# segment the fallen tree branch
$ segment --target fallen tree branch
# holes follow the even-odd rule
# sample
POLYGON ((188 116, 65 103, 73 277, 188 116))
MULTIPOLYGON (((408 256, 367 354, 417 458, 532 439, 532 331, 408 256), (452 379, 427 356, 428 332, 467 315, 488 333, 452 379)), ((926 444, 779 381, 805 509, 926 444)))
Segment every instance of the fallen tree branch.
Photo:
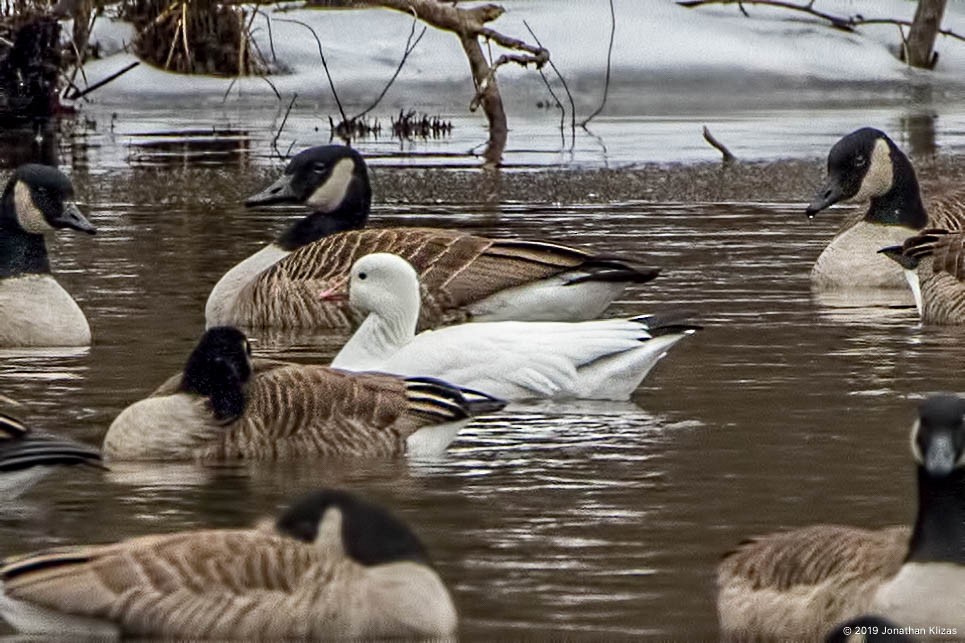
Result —
POLYGON ((99 88, 107 84, 136 67, 140 65, 139 60, 131 63, 117 72, 85 88, 83 91, 77 92, 67 97, 70 100, 76 100, 85 96, 99 88))
MULTIPOLYGON (((908 27, 912 26, 912 21, 908 20, 885 18, 866 18, 862 15, 844 16, 827 13, 813 8, 813 2, 803 5, 793 3, 782 0, 742 0, 738 3, 733 0, 678 0, 676 5, 688 8, 719 4, 739 4, 743 10, 743 4, 766 6, 804 13, 829 22, 832 27, 849 32, 854 32, 855 28, 863 25, 886 24, 908 27)), ((939 29, 936 33, 956 40, 965 41, 965 34, 961 34, 949 29, 939 29)))

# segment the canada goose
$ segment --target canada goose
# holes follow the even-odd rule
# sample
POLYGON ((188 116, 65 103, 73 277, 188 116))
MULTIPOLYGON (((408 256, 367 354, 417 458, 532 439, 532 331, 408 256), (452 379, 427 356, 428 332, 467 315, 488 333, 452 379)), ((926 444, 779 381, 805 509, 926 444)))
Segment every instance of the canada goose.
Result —
POLYGON ((464 324, 415 334, 420 304, 419 275, 406 260, 393 254, 377 253, 360 258, 351 270, 349 288, 351 305, 369 315, 331 363, 336 368, 430 376, 486 391, 506 400, 537 399, 627 399, 658 360, 677 342, 700 328, 682 321, 681 316, 656 316, 577 322, 499 322, 464 324))
POLYGON ((933 228, 924 230, 919 234, 909 238, 900 246, 890 246, 879 251, 899 264, 913 293, 919 314, 923 322, 932 324, 965 325, 965 252, 965 231, 959 230, 953 231, 933 228))
POLYGON ((90 327, 79 306, 51 275, 44 235, 59 229, 70 228, 91 234, 97 231, 69 199, 73 197, 73 187, 69 179, 55 167, 27 163, 16 169, 8 181, 0 201, 0 346, 85 346, 91 343, 90 327))
POLYGON ((425 378, 404 378, 388 375, 347 373, 332 368, 250 359, 250 347, 244 333, 232 327, 217 327, 207 330, 188 359, 183 373, 160 388, 155 394, 124 409, 109 427, 103 446, 104 456, 111 460, 181 460, 218 461, 235 459, 282 460, 315 456, 352 456, 359 457, 436 454, 443 451, 471 416, 500 409, 506 404, 492 397, 425 378))
MULTIPOLYGON (((23 422, 5 413, 0 413, 0 501, 16 498, 52 471, 55 466, 86 465, 100 468, 101 457, 97 449, 52 434, 32 432, 23 422)), ((0 401, 7 403, 7 398, 0 396, 0 401)))
POLYGON ((479 237, 455 230, 419 228, 364 229, 370 210, 371 190, 363 156, 348 147, 333 145, 310 148, 293 157, 280 180, 245 202, 248 206, 298 202, 311 208, 313 212, 288 228, 276 241, 231 269, 211 291, 205 310, 207 324, 254 327, 321 328, 351 329, 360 318, 344 301, 317 299, 318 290, 344 287, 351 267, 359 257, 376 252, 392 252, 409 260, 420 274, 425 297, 419 327, 432 327, 455 321, 538 320, 574 321, 596 318, 630 283, 643 283, 655 278, 659 270, 632 266, 623 261, 552 243, 479 237))
POLYGON ((840 139, 831 149, 827 164, 828 178, 805 211, 810 218, 832 205, 841 201, 869 202, 869 209, 862 216, 847 221, 817 259, 811 273, 812 284, 819 290, 846 288, 905 288, 905 282, 900 269, 876 252, 883 247, 901 244, 908 237, 928 226, 959 228, 965 221, 965 194, 953 193, 931 201, 926 209, 915 172, 909 159, 883 131, 863 127, 840 139))
POLYGON ((24 633, 106 637, 157 637, 181 639, 289 640, 416 638, 444 637, 455 633, 457 613, 443 581, 431 567, 423 545, 407 525, 379 507, 341 491, 321 490, 299 499, 274 522, 247 529, 200 530, 140 537, 111 544, 55 548, 5 560, 0 568, 0 614, 11 626, 24 633))
POLYGON ((945 394, 932 396, 921 403, 911 434, 912 450, 917 466, 919 508, 913 530, 895 527, 872 531, 848 527, 822 525, 751 539, 724 557, 718 569, 718 612, 722 633, 730 639, 820 640, 834 625, 864 614, 879 615, 904 627, 945 628, 965 632, 965 399, 945 394))

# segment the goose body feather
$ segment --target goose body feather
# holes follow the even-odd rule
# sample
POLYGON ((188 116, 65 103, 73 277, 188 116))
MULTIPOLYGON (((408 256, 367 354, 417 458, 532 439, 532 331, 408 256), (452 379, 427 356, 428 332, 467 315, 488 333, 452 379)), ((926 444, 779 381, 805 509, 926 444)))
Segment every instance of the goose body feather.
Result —
POLYGON ((965 325, 965 230, 927 229, 905 241, 900 247, 895 246, 896 260, 908 266, 904 271, 908 283, 915 297, 921 319, 926 323, 944 325, 965 325))
POLYGON ((644 320, 614 319, 585 322, 496 322, 454 326, 421 333, 400 348, 382 356, 353 351, 353 345, 367 342, 364 325, 333 361, 333 367, 355 370, 374 370, 405 375, 429 375, 508 400, 543 399, 627 399, 655 364, 688 331, 653 337, 644 320))
POLYGON ((873 531, 830 525, 818 525, 748 540, 723 559, 718 569, 718 614, 721 631, 729 640, 820 640, 836 624, 874 611, 870 609, 877 590, 899 571, 907 551, 910 528, 896 527, 873 531))
POLYGON ((821 640, 840 623, 871 614, 903 627, 923 628, 929 636, 965 633, 965 407, 965 399, 952 394, 936 394, 922 401, 911 432, 910 446, 916 463, 918 508, 913 528, 893 527, 871 531, 849 527, 821 525, 751 539, 723 558, 718 568, 718 614, 724 638, 739 640, 821 640))
POLYGON ((391 252, 408 259, 420 274, 424 298, 419 327, 432 327, 456 321, 535 320, 580 320, 596 318, 625 287, 628 281, 647 279, 625 266, 625 281, 597 281, 593 275, 619 269, 619 262, 600 260, 585 252, 556 244, 483 238, 456 231, 423 228, 357 229, 330 235, 287 254, 275 245, 269 246, 230 271, 213 290, 206 307, 207 326, 238 325, 247 327, 314 328, 351 329, 362 317, 345 301, 321 301, 317 295, 324 290, 344 288, 352 265, 362 256, 377 252, 391 252))
MULTIPOLYGON (((387 375, 347 373, 335 369, 255 360, 255 372, 245 389, 247 403, 241 417, 224 424, 216 421, 205 398, 176 390, 176 377, 153 396, 130 405, 112 422, 104 441, 104 455, 113 460, 185 460, 218 461, 237 459, 284 460, 315 456, 341 456, 372 457, 399 456, 407 452, 407 441, 425 428, 435 435, 448 435, 451 439, 472 414, 458 390, 441 383, 428 384, 387 375)), ((415 440, 415 449, 424 456, 426 443, 442 451, 449 443, 423 436, 415 440)))
POLYGON ((345 286, 352 265, 362 256, 381 252, 401 255, 416 268, 422 283, 424 304, 420 316, 419 328, 430 328, 454 322, 518 320, 584 320, 596 318, 629 284, 650 281, 658 271, 555 243, 482 237, 455 230, 428 228, 365 229, 371 206, 371 191, 365 159, 356 151, 346 146, 330 145, 306 149, 293 157, 280 178, 260 193, 246 200, 246 206, 297 203, 309 207, 312 213, 288 226, 273 246, 291 253, 254 273, 255 257, 228 273, 209 298, 206 316, 208 326, 227 325, 305 329, 352 329, 362 317, 345 302, 318 299, 318 291, 336 291, 345 286), (241 273, 251 278, 239 289, 241 273))
POLYGON ((0 346, 48 347, 53 346, 85 346, 91 343, 91 331, 85 316, 76 302, 53 277, 48 275, 31 275, 0 279, 0 346))
POLYGON ((424 565, 406 561, 367 567, 337 551, 283 536, 266 529, 212 530, 143 537, 109 545, 55 549, 7 561, 1 570, 3 589, 0 614, 20 630, 33 633, 82 632, 116 636, 258 640, 301 639, 368 639, 401 636, 411 638, 443 636, 454 631, 456 618, 452 602, 436 573, 424 565))
POLYGON ((456 325, 415 335, 421 297, 418 276, 410 264, 396 255, 380 253, 361 258, 351 270, 350 301, 370 314, 334 359, 332 367, 435 377, 509 400, 536 399, 627 399, 658 360, 676 342, 697 328, 683 323, 662 324, 657 317, 571 322, 531 322, 509 321, 456 325))

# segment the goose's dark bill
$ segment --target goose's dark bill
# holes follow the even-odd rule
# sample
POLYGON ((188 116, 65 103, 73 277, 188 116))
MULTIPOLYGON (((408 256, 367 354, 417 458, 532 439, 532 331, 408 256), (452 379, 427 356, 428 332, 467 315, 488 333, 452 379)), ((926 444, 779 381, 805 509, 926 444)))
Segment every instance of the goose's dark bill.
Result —
POLYGON ((293 175, 286 173, 281 176, 273 183, 262 191, 247 198, 244 203, 246 207, 250 207, 286 203, 295 203, 299 201, 299 197, 296 193, 292 184, 293 175))
POLYGON ((838 176, 829 176, 826 182, 815 195, 806 209, 806 214, 808 218, 812 218, 819 212, 845 199, 845 192, 840 184, 838 176))
POLYGON ((52 216, 50 220, 52 225, 59 228, 70 228, 93 235, 96 234, 96 227, 85 217, 74 203, 70 202, 65 202, 60 213, 52 216))

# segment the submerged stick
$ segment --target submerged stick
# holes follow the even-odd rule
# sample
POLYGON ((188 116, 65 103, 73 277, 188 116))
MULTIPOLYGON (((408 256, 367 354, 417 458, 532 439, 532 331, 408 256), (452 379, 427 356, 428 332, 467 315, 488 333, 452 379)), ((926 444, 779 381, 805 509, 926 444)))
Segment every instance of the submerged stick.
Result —
POLYGON ((69 96, 68 99, 75 100, 83 97, 101 87, 107 84, 136 67, 140 65, 139 60, 131 63, 119 71, 96 83, 88 87, 82 91, 69 96))
POLYGON ((722 153, 722 162, 728 164, 736 161, 736 158, 724 144, 714 137, 708 128, 704 125, 703 130, 703 137, 706 142, 722 153))

